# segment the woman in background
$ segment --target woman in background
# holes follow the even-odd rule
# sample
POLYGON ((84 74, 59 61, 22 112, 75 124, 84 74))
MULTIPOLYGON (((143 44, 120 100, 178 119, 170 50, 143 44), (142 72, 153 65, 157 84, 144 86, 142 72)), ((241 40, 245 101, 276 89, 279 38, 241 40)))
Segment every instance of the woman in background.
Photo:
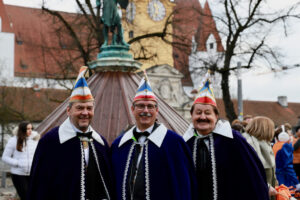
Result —
POLYGON ((11 172, 12 180, 17 192, 21 199, 21 200, 25 200, 27 195, 29 180, 30 171, 33 158, 36 147, 38 142, 39 136, 37 132, 32 131, 33 128, 31 123, 24 121, 19 124, 18 128, 17 135, 10 138, 6 146, 2 156, 3 161, 11 166, 11 172))
POLYGON ((242 134, 246 139, 248 143, 252 146, 258 155, 264 167, 266 174, 267 181, 269 188, 269 195, 272 196, 276 195, 276 191, 275 188, 274 188, 277 182, 275 175, 275 158, 272 150, 271 143, 272 138, 273 140, 274 134, 274 123, 270 118, 262 116, 257 116, 252 119, 246 127, 245 129, 245 133, 242 134))

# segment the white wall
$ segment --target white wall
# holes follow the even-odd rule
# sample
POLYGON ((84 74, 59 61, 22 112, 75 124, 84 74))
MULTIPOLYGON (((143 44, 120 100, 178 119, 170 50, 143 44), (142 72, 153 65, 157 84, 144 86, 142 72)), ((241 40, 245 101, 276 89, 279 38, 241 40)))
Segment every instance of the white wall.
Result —
POLYGON ((0 76, 0 80, 2 81, 6 79, 12 79, 14 76, 14 33, 8 33, 0 32, 0 72, 1 70, 0 76))

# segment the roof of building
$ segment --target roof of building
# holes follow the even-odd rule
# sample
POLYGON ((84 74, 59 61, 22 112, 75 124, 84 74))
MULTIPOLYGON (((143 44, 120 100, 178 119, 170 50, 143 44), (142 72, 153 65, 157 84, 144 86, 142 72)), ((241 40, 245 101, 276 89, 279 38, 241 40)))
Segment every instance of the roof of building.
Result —
MULTIPOLYGON (((62 78, 68 77, 68 78, 76 76, 79 66, 84 65, 84 62, 80 55, 79 51, 69 33, 60 24, 57 19, 41 9, 16 6, 3 4, 2 0, 0 0, 0 8, 1 18, 3 15, 3 32, 11 32, 15 34, 15 49, 14 68, 15 76, 22 77, 62 78)), ((79 24, 84 18, 75 13, 59 12, 66 20, 67 22, 79 24)), ((85 45, 87 35, 82 27, 81 27, 75 30, 81 42, 85 45)), ((95 49, 95 55, 99 51, 95 49)))
POLYGON ((0 86, 0 114, 1 118, 0 121, 5 122, 9 122, 27 120, 34 122, 39 122, 47 116, 51 112, 62 102, 68 97, 70 92, 66 90, 41 89, 37 90, 32 88, 8 87, 0 86))
POLYGON ((2 29, 1 31, 4 32, 12 33, 12 29, 10 25, 8 16, 6 11, 6 7, 4 5, 3 0, 0 0, 0 14, 2 29))
MULTIPOLYGON (((300 116, 300 103, 288 103, 288 106, 286 107, 281 106, 278 102, 266 101, 265 101, 244 100, 243 103, 243 110, 244 116, 247 115, 252 115, 253 117, 258 116, 265 116, 271 118, 277 126, 282 124, 286 122, 290 123, 292 126, 296 126, 298 121, 298 117, 300 116)), ((222 99, 217 99, 217 103, 220 113, 221 118, 226 118, 226 116, 223 101, 222 99)), ((236 109, 236 114, 237 112, 237 100, 233 99, 234 106, 236 109)))
POLYGON ((182 84, 185 86, 193 86, 192 81, 190 76, 189 67, 189 58, 188 58, 191 53, 192 45, 192 38, 194 37, 197 44, 197 51, 207 51, 206 46, 206 42, 210 34, 213 34, 217 42, 217 51, 220 52, 224 51, 221 41, 221 39, 216 28, 216 25, 211 12, 208 2, 205 3, 204 8, 202 8, 198 0, 175 0, 176 6, 174 7, 173 30, 174 34, 173 41, 174 45, 173 46, 174 67, 184 74, 184 78, 182 80, 182 84))

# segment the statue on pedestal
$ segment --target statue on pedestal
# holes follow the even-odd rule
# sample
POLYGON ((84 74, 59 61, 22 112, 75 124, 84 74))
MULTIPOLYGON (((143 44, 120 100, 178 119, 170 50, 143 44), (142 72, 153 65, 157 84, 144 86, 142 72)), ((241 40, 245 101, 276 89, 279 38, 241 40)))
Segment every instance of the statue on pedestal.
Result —
POLYGON ((96 0, 96 3, 97 7, 101 7, 101 3, 103 4, 102 11, 102 20, 104 25, 103 29, 104 37, 104 42, 102 46, 103 47, 110 46, 108 45, 108 41, 109 31, 113 32, 112 40, 110 45, 119 45, 129 47, 129 45, 124 41, 123 34, 123 30, 121 22, 121 13, 119 13, 120 8, 119 10, 118 6, 119 6, 125 10, 128 4, 128 0, 96 0))

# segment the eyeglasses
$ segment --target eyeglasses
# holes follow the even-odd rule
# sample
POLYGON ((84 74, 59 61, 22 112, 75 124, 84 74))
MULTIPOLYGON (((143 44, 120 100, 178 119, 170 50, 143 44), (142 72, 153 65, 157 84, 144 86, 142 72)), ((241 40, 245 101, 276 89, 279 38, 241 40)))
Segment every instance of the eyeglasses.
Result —
POLYGON ((158 105, 148 104, 149 105, 141 104, 134 104, 133 106, 139 110, 144 110, 147 106, 147 109, 151 111, 155 109, 157 106, 158 105))

